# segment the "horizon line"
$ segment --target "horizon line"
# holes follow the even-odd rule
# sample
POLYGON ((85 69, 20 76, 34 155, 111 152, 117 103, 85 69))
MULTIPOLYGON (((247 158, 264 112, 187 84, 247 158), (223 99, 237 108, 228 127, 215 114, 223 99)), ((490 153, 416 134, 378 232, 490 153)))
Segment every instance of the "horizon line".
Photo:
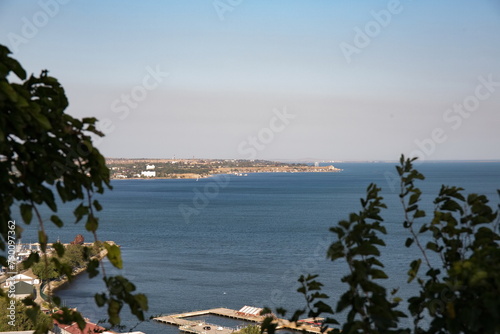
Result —
MULTIPOLYGON (((120 157, 105 157, 106 160, 110 160, 114 159, 119 160, 170 160, 174 161, 179 160, 227 160, 250 161, 260 161, 283 162, 309 162, 332 163, 390 163, 399 162, 399 159, 367 159, 363 160, 359 159, 351 159, 345 160, 327 159, 301 158, 293 159, 289 158, 283 159, 271 159, 267 158, 253 159, 229 158, 211 158, 201 157, 183 158, 179 157, 169 158, 161 158, 157 157, 153 158, 141 157, 142 158, 120 157)), ((423 163, 428 162, 438 163, 439 162, 500 162, 500 159, 434 159, 416 160, 423 163)))

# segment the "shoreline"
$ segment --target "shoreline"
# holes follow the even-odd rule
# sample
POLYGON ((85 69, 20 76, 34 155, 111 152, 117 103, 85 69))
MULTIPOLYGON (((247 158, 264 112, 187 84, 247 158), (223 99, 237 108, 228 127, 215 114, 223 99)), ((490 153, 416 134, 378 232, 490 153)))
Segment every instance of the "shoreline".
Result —
MULTIPOLYGON (((41 292, 44 294, 49 296, 54 294, 55 291, 67 283, 71 283, 66 275, 63 275, 60 280, 56 281, 51 281, 46 284, 41 292)), ((105 247, 100 253, 90 258, 92 259, 96 259, 100 262, 105 258, 108 252, 105 247)), ((76 269, 73 273, 73 279, 87 270, 87 266, 76 269)), ((111 245, 116 245, 115 241, 106 241, 103 243, 107 243, 111 245)))
POLYGON ((343 169, 336 168, 320 167, 310 167, 305 170, 297 170, 297 168, 282 170, 272 170, 250 171, 248 169, 240 170, 234 170, 225 172, 217 173, 212 173, 208 175, 194 174, 189 173, 183 174, 174 174, 170 177, 162 176, 164 177, 140 177, 118 178, 109 178, 112 180, 162 180, 160 179, 169 180, 181 180, 204 179, 209 178, 220 175, 233 175, 242 176, 245 174, 282 173, 335 173, 343 171, 343 169))

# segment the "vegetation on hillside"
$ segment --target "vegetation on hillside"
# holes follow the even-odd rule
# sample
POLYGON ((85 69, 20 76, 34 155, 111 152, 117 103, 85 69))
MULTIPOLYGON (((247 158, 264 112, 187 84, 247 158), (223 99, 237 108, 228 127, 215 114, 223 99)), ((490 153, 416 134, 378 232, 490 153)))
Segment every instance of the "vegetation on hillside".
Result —
POLYGON ((233 333, 234 334, 260 334, 261 332, 261 327, 258 325, 249 325, 233 333))
POLYGON ((38 327, 52 327, 52 321, 50 317, 39 310, 33 309, 26 306, 19 300, 13 300, 11 301, 0 297, 0 320, 0 332, 5 332, 22 331, 33 330, 38 327))
POLYGON ((76 244, 72 244, 65 246, 64 256, 60 257, 54 256, 47 259, 43 258, 40 262, 36 263, 31 266, 33 273, 43 280, 49 280, 57 278, 64 275, 69 271, 73 272, 76 269, 78 269, 87 265, 90 257, 97 255, 100 250, 104 249, 104 245, 99 246, 97 243, 93 246, 88 248, 82 245, 76 244), (61 266, 64 270, 60 270, 61 266), (90 252, 87 255, 86 252, 90 252), (48 263, 48 266, 45 264, 48 263))

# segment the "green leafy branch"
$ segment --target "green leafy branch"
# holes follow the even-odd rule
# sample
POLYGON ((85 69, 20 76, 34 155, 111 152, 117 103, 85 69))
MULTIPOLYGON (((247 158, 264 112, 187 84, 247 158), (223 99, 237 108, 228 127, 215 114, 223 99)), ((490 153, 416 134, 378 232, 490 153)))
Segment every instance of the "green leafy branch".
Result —
MULTIPOLYGON (((415 241, 424 256, 429 268, 424 278, 418 276, 421 259, 413 260, 408 273, 410 282, 416 278, 420 286, 419 295, 409 299, 409 309, 414 319, 414 328, 415 332, 438 333, 444 329, 450 333, 498 333, 500 326, 497 320, 500 315, 500 304, 498 300, 500 293, 499 284, 500 256, 498 228, 498 211, 493 211, 486 196, 473 194, 464 197, 462 188, 443 185, 434 201, 435 207, 431 223, 421 223, 418 235, 430 234, 429 240, 424 248, 413 229, 414 219, 424 217, 425 213, 418 207, 421 191, 413 185, 413 180, 423 180, 423 176, 414 169, 412 163, 415 159, 405 159, 403 155, 397 168, 402 180, 401 196, 406 218, 403 226, 409 229, 413 237, 411 241, 415 241), (427 251, 434 253, 441 262, 440 268, 431 266, 428 259, 427 251), (425 330, 419 322, 425 318, 424 310, 431 319, 430 324, 425 330), (416 212, 411 219, 407 219, 410 212, 416 212)), ((406 246, 410 247, 412 242, 407 241, 406 246)))
MULTIPOLYGON (((64 224, 62 220, 57 214, 55 192, 63 203, 81 201, 73 212, 77 223, 85 218, 85 229, 93 234, 96 244, 99 240, 97 235, 98 219, 94 212, 102 209, 100 203, 92 197, 111 188, 108 169, 103 156, 92 144, 92 135, 104 136, 96 127, 97 120, 93 118, 76 119, 65 113, 68 103, 64 90, 57 80, 44 71, 38 77, 31 75, 28 79, 25 71, 17 61, 9 56, 10 52, 5 46, 0 45, 0 137, 0 220, 6 222, 11 220, 11 208, 18 204, 21 216, 26 225, 30 224, 35 213, 39 231, 38 236, 47 278, 50 267, 72 279, 72 267, 60 260, 65 251, 61 244, 53 243, 57 256, 47 257, 48 236, 38 207, 45 205, 54 213, 49 219, 56 227, 63 228, 64 224), (7 78, 12 73, 22 82, 18 83, 9 82, 7 78)), ((99 306, 107 305, 111 324, 115 325, 120 318, 118 314, 121 309, 117 304, 128 304, 133 314, 143 321, 148 299, 142 294, 132 294, 136 287, 121 276, 108 277, 102 265, 103 279, 108 290, 104 303, 98 303, 99 306)), ((119 247, 107 245, 107 256, 113 266, 122 269, 122 262, 119 247)), ((99 260, 91 258, 91 251, 87 249, 83 254, 88 263, 87 271, 91 278, 98 274, 99 260)), ((77 313, 63 311, 62 321, 66 323, 76 321, 83 330, 83 323, 77 313)), ((0 249, 5 250, 8 237, 8 228, 6 224, 0 224, 0 233, 3 239, 0 243, 0 249)), ((40 255, 31 255, 24 264, 27 269, 40 261, 40 255)), ((52 297, 51 306, 61 307, 58 298, 52 297)), ((24 302, 33 309, 37 308, 36 304, 30 299, 24 302)), ((7 258, 0 255, 0 264, 7 266, 7 258)), ((16 225, 16 237, 21 238, 22 229, 16 225)), ((102 295, 96 296, 96 301, 102 301, 102 295)))

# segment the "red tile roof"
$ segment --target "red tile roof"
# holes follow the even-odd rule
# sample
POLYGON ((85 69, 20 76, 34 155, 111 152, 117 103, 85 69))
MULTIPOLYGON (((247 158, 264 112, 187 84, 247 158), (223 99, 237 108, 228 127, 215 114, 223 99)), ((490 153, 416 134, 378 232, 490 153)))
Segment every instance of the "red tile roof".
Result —
POLYGON ((79 328, 77 323, 75 322, 70 325, 61 324, 55 320, 54 321, 54 325, 72 334, 88 334, 101 333, 105 331, 105 328, 102 327, 90 322, 86 322, 86 325, 83 331, 79 328))

